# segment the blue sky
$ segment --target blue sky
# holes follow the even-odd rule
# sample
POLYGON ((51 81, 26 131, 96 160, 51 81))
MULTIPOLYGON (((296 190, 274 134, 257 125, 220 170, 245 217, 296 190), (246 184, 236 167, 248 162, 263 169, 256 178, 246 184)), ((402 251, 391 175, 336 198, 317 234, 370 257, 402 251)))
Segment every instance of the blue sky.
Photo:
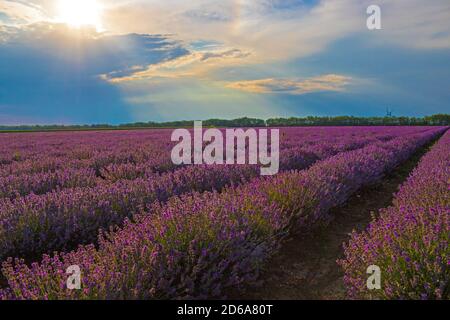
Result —
POLYGON ((318 115, 383 116, 388 106, 396 115, 417 116, 450 112, 450 2, 446 0, 404 0, 376 1, 381 8, 382 30, 369 31, 366 26, 366 8, 375 1, 355 0, 304 1, 298 0, 164 0, 35 0, 0 0, 0 124, 93 123, 120 123, 136 121, 158 121, 188 119, 229 118, 248 116, 261 118, 318 115))

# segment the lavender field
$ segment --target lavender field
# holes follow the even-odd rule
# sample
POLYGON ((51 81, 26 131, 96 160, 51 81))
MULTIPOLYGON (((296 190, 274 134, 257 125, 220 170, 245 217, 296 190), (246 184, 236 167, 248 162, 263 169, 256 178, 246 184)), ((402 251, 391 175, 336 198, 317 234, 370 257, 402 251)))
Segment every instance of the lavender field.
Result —
POLYGON ((355 232, 343 246, 345 255, 335 264, 345 272, 346 299, 450 299, 450 266, 449 235, 450 134, 447 127, 304 127, 280 129, 280 174, 262 178, 256 165, 174 165, 171 159, 171 130, 161 129, 124 131, 20 133, 0 134, 0 259, 2 266, 0 281, 0 300, 81 299, 201 299, 227 298, 248 290, 258 290, 256 285, 264 280, 264 272, 288 239, 295 234, 309 235, 326 228, 334 220, 333 209, 342 206, 362 188, 382 183, 385 176, 397 169, 419 151, 431 146, 431 150, 425 155, 395 196, 392 206, 382 211, 362 234, 355 232), (382 290, 368 291, 366 268, 375 264, 385 271, 382 290), (67 268, 75 265, 81 269, 81 290, 67 289, 67 268))

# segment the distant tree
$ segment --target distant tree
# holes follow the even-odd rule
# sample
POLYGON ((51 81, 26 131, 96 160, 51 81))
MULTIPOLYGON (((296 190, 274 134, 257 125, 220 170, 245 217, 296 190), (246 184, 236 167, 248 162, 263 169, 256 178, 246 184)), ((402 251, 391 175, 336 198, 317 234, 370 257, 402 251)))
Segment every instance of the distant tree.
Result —
MULTIPOLYGON (((423 118, 405 117, 356 117, 350 116, 320 117, 310 116, 302 118, 297 117, 283 118, 274 118, 266 120, 246 117, 232 120, 216 119, 211 119, 203 121, 204 127, 263 127, 267 126, 272 127, 305 126, 378 126, 382 125, 391 126, 403 125, 401 126, 418 125, 447 126, 450 125, 450 115, 446 114, 437 114, 423 118)), ((115 126, 107 124, 79 125, 31 125, 9 126, 0 126, 0 130, 5 131, 24 131, 69 130, 89 130, 112 129, 156 128, 176 128, 180 127, 187 128, 192 128, 195 121, 187 120, 157 123, 159 122, 138 122, 119 125, 115 126)))

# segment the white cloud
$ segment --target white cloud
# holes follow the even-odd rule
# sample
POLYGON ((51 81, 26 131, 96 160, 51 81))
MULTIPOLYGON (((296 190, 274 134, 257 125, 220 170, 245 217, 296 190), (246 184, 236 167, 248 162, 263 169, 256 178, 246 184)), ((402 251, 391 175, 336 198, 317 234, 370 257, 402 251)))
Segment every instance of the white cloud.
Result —
POLYGON ((13 24, 23 24, 32 23, 44 20, 45 16, 42 12, 39 6, 27 1, 18 1, 0 0, 0 12, 7 16, 9 21, 13 24))
POLYGON ((157 63, 148 65, 147 67, 135 67, 135 70, 131 70, 128 75, 122 76, 120 72, 114 72, 102 75, 101 78, 112 83, 119 83, 131 81, 147 80, 157 78, 178 78, 195 77, 200 78, 205 76, 214 69, 241 63, 252 54, 236 49, 221 49, 223 50, 203 51, 194 51, 176 58, 167 60, 157 63))
POLYGON ((286 94, 299 95, 316 92, 329 91, 343 91, 346 85, 350 82, 351 78, 345 76, 332 74, 328 74, 307 79, 276 79, 272 78, 264 79, 240 81, 231 82, 225 86, 229 88, 252 93, 263 93, 286 94))
MULTIPOLYGON (((380 0, 376 3, 381 6, 383 31, 368 31, 366 27, 366 8, 374 2, 370 0, 323 0, 312 6, 298 0, 196 0, 195 2, 182 0, 118 0, 112 1, 98 0, 104 9, 102 16, 104 28, 113 33, 173 34, 186 43, 197 40, 215 40, 230 48, 236 48, 245 52, 252 52, 252 62, 255 63, 304 57, 318 53, 324 50, 335 41, 356 34, 363 35, 371 43, 383 45, 386 41, 393 45, 411 47, 416 49, 439 48, 450 48, 450 2, 446 0, 380 0)), ((15 19, 31 22, 41 19, 53 19, 55 0, 15 1, 0 0, 0 12, 4 12, 15 19)))
POLYGON ((450 2, 446 0, 381 0, 376 3, 381 5, 383 30, 377 33, 368 31, 366 27, 366 8, 374 2, 370 0, 322 0, 316 6, 301 5, 302 1, 254 0, 232 0, 228 1, 208 0, 200 0, 193 2, 187 2, 183 0, 170 0, 168 1, 137 1, 123 3, 105 13, 106 24, 115 31, 148 32, 157 32, 172 33, 187 41, 200 39, 217 40, 230 47, 238 48, 242 50, 255 52, 253 58, 265 61, 275 59, 297 58, 314 54, 326 49, 334 41, 356 34, 364 35, 370 41, 381 43, 387 41, 395 45, 419 48, 450 47, 449 35, 450 31, 450 2))

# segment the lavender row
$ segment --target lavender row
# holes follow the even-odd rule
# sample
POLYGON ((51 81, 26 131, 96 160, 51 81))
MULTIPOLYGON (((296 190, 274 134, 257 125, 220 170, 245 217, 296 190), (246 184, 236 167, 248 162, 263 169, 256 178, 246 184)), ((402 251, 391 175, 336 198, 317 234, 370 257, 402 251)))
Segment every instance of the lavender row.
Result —
POLYGON ((0 202, 0 260, 11 255, 32 259, 40 257, 44 253, 75 248, 79 244, 86 244, 95 242, 99 229, 121 224, 124 219, 144 210, 146 206, 158 201, 165 201, 172 196, 182 194, 187 192, 220 189, 227 185, 237 183, 256 175, 257 167, 243 166, 230 167, 216 166, 212 167, 192 166, 162 175, 156 175, 148 179, 137 179, 133 181, 122 180, 114 184, 101 184, 93 188, 79 188, 56 191, 39 196, 33 194, 13 201, 4 200, 0 202))
POLYGON ((144 131, 125 131, 79 132, 37 133, 2 134, 0 138, 0 163, 5 165, 28 160, 34 161, 47 157, 51 158, 80 159, 87 159, 113 150, 120 159, 122 152, 125 157, 136 151, 136 155, 139 155, 139 151, 146 150, 156 145, 160 149, 170 145, 170 130, 146 130, 144 131))
POLYGON ((32 193, 38 195, 47 193, 53 190, 59 190, 68 188, 83 187, 91 187, 96 186, 99 181, 93 169, 67 169, 53 172, 38 173, 33 175, 24 174, 20 175, 13 175, 5 177, 0 177, 0 198, 6 198, 15 199, 32 193))
POLYGON ((345 259, 339 261, 345 271, 345 280, 350 296, 354 298, 387 299, 450 299, 450 293, 450 184, 450 132, 447 132, 444 136, 421 161, 409 178, 401 187, 394 200, 393 206, 381 211, 380 218, 372 222, 366 231, 359 234, 354 233, 350 241, 345 247, 345 259), (369 265, 377 265, 381 270, 381 277, 382 281, 380 290, 369 291, 366 284, 367 278, 366 270, 369 265))
MULTIPOLYGON (((305 141, 297 141, 295 146, 287 146, 280 150, 280 170, 304 169, 313 163, 321 159, 324 159, 342 152, 361 148, 371 143, 393 139, 391 135, 378 133, 377 135, 357 138, 353 137, 351 139, 343 135, 338 138, 331 136, 326 137, 320 136, 320 140, 310 138, 305 141)), ((149 163, 126 163, 112 164, 100 170, 100 175, 107 180, 113 182, 121 180, 132 180, 140 178, 145 178, 154 175, 155 172, 166 172, 174 170, 177 167, 170 161, 159 161, 151 166, 149 163)))
POLYGON ((0 167, 0 177, 5 177, 13 175, 33 174, 40 173, 53 172, 69 168, 78 169, 94 169, 97 175, 101 174, 102 170, 108 170, 108 166, 123 164, 145 164, 150 170, 153 166, 158 172, 158 168, 164 169, 165 165, 171 162, 169 148, 155 150, 155 146, 145 146, 145 150, 134 150, 130 147, 131 151, 125 152, 120 152, 115 149, 104 151, 98 151, 84 155, 80 154, 71 157, 65 156, 53 157, 47 154, 35 159, 28 159, 23 161, 15 162, 0 167))
POLYGON ((92 246, 81 247, 73 252, 44 257, 42 261, 28 266, 21 260, 8 259, 3 265, 3 272, 9 283, 9 288, 0 293, 4 299, 150 299, 173 298, 208 298, 221 297, 230 288, 238 288, 255 280, 268 257, 276 251, 284 237, 292 230, 307 231, 318 224, 327 222, 329 209, 346 201, 350 195, 363 186, 378 181, 386 171, 390 170, 409 157, 415 151, 442 132, 437 130, 372 145, 359 150, 342 153, 314 165, 309 170, 287 172, 269 179, 257 179, 247 184, 229 189, 222 193, 191 194, 172 199, 165 205, 154 205, 148 214, 138 215, 135 222, 126 222, 124 227, 101 238, 99 250, 92 246), (82 290, 66 290, 66 267, 77 264, 82 270, 82 290))
MULTIPOLYGON (((78 187, 93 187, 102 180, 113 183, 123 179, 130 180, 152 178, 158 173, 170 172, 177 168, 170 159, 169 149, 157 152, 152 151, 142 152, 138 155, 134 153, 120 159, 108 155, 104 155, 87 160, 80 159, 66 162, 62 159, 49 159, 36 163, 29 161, 22 162, 20 168, 16 167, 19 173, 24 171, 29 173, 18 174, 0 177, 0 197, 15 198, 33 193, 39 195, 55 190, 78 187), (97 175, 100 179, 95 179, 97 175), (151 154, 152 158, 148 159, 151 154)), ((311 138, 301 142, 301 147, 287 147, 281 150, 281 169, 302 169, 320 159, 326 158, 341 152, 357 149, 376 141, 386 141, 393 138, 390 134, 378 134, 358 138, 342 136, 337 138, 329 135, 326 140, 321 134, 319 141, 311 138)))
MULTIPOLYGON (((162 157, 163 163, 169 163, 170 151, 174 144, 170 140, 171 130, 144 130, 140 131, 100 132, 45 133, 23 134, 3 134, 0 138, 0 177, 24 174, 32 174, 69 168, 94 168, 100 175, 100 170, 105 169, 114 171, 115 166, 146 163, 162 157), (113 168, 106 168, 111 165, 113 168)), ((431 129, 427 127, 415 127, 385 128, 379 127, 345 128, 322 128, 288 128, 281 129, 280 150, 298 147, 300 142, 304 146, 310 146, 327 141, 331 143, 338 143, 340 139, 347 140, 352 139, 382 137, 389 139, 400 134, 407 134, 431 129)))
POLYGON ((31 170, 27 173, 17 174, 13 174, 6 176, 0 176, 0 198, 8 198, 13 199, 31 194, 39 195, 64 189, 92 187, 102 183, 113 183, 122 179, 126 179, 133 180, 139 178, 144 178, 175 170, 176 166, 171 161, 169 156, 163 155, 143 163, 137 164, 130 163, 122 164, 110 164, 103 167, 101 162, 86 164, 71 162, 57 161, 41 162, 37 164, 33 164, 29 167, 38 170, 31 170), (39 170, 39 168, 47 168, 48 170, 39 170))
POLYGON ((30 134, 8 134, 0 136, 0 150, 4 150, 0 162, 4 165, 0 166, 0 176, 6 176, 18 174, 32 174, 68 168, 91 168, 98 171, 111 164, 130 163, 142 163, 152 161, 165 155, 165 162, 170 161, 170 150, 172 146, 170 139, 170 131, 163 130, 140 132, 104 132, 82 133, 78 132, 50 134, 46 133, 30 134))
MULTIPOLYGON (((139 178, 149 178, 153 176, 175 170, 178 166, 174 165, 167 154, 157 156, 152 159, 142 163, 137 164, 131 163, 102 165, 102 162, 95 162, 87 164, 59 161, 42 162, 38 164, 32 164, 32 168, 47 168, 50 170, 37 170, 33 173, 12 174, 8 176, 0 176, 0 198, 8 198, 12 199, 25 196, 31 194, 39 195, 64 189, 92 187, 102 183, 113 183, 123 179, 132 180, 139 178)), ((108 163, 112 160, 107 160, 108 163)))
MULTIPOLYGON (((100 184, 93 188, 80 188, 60 190, 39 196, 32 195, 10 201, 6 200, 0 201, 0 260, 10 256, 26 257, 30 260, 34 260, 44 253, 75 248, 79 244, 95 243, 99 229, 121 224, 125 218, 145 209, 154 202, 164 202, 172 196, 195 191, 199 192, 216 190, 220 191, 223 187, 244 182, 258 175, 259 171, 256 166, 196 166, 181 169, 161 175, 156 174, 130 181, 120 180, 113 184, 100 184)), ((379 140, 372 138, 361 138, 354 141, 342 141, 334 146, 326 142, 315 145, 314 149, 308 148, 292 148, 282 152, 283 160, 280 165, 283 170, 304 169, 320 159, 329 157, 344 150, 356 149, 379 140)))

